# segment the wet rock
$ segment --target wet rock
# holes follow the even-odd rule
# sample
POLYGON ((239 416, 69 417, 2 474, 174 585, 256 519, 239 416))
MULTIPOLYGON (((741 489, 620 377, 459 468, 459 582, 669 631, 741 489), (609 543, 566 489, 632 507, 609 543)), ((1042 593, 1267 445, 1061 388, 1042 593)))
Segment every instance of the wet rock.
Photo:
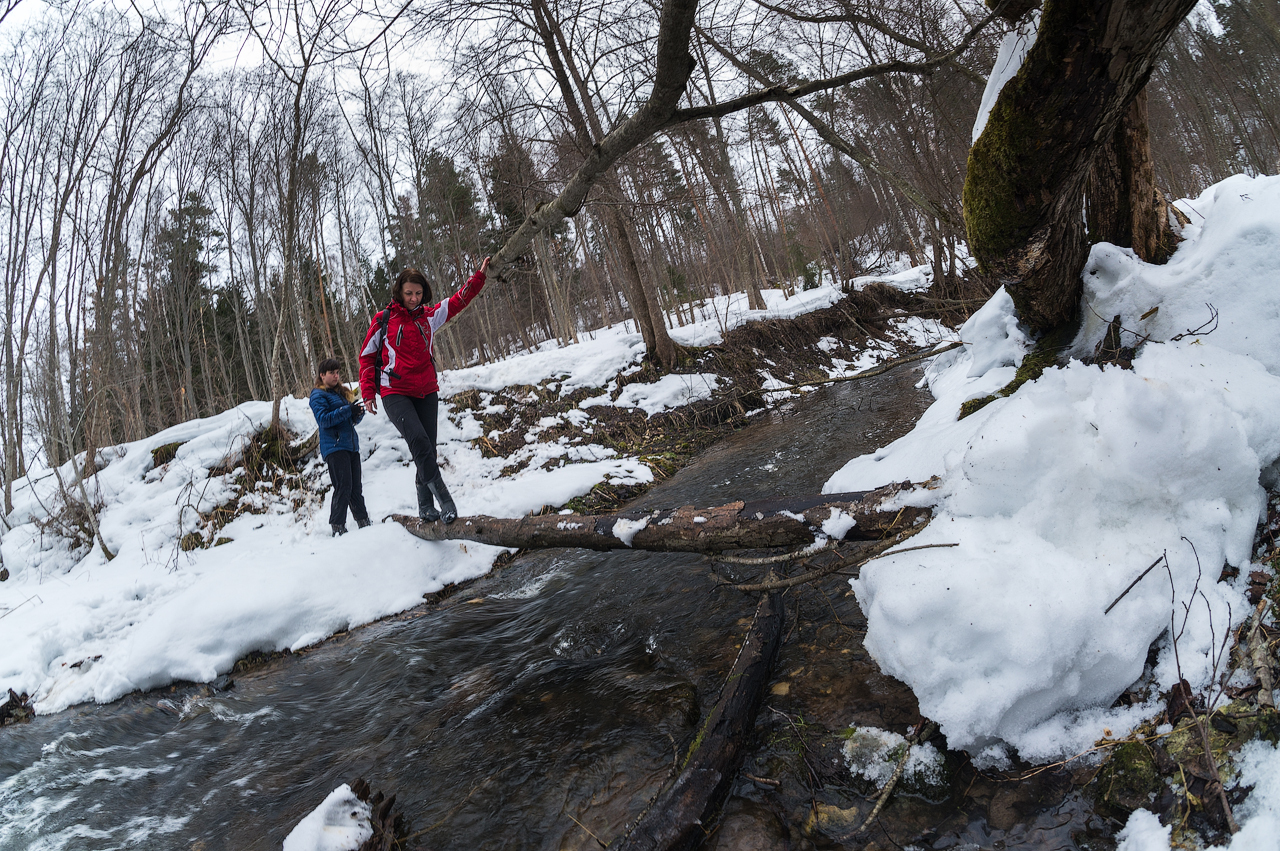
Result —
POLYGON ((1021 796, 1019 787, 1012 785, 1005 785, 1000 788, 993 797, 988 808, 988 822, 992 828, 1002 831, 1007 831, 1020 822, 1019 804, 1021 796))
POLYGON ((793 847, 786 832, 779 823, 776 815, 758 806, 738 801, 727 811, 716 829, 703 846, 706 851, 784 851, 793 847))
POLYGON ((1128 742, 1117 747, 1100 773, 1097 780, 1103 802, 1125 815, 1140 807, 1148 807, 1163 791, 1164 786, 1153 750, 1141 742, 1128 742))
POLYGON ((851 839, 858 831, 871 809, 857 807, 843 808, 833 805, 818 803, 813 808, 805 832, 810 835, 821 833, 837 840, 851 839))

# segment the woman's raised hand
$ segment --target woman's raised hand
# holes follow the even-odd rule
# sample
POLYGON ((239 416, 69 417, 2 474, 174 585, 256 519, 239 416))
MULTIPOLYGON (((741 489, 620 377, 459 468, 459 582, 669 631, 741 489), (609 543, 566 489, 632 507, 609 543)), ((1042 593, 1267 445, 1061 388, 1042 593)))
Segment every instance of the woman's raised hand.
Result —
POLYGON ((479 270, 481 274, 487 274, 488 270, 491 260, 491 256, 486 256, 483 260, 479 270))

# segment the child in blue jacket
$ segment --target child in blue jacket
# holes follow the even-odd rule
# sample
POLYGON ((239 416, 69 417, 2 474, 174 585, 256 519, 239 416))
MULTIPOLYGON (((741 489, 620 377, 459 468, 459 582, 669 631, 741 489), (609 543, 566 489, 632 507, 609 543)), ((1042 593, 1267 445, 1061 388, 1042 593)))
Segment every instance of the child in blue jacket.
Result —
POLYGON ((310 394, 310 405, 319 427, 319 450, 328 466, 334 490, 331 501, 330 522, 333 536, 345 535, 348 504, 359 528, 370 524, 362 492, 359 446, 355 425, 363 418, 365 410, 357 395, 343 385, 340 376, 340 362, 332 357, 319 363, 317 384, 310 394))

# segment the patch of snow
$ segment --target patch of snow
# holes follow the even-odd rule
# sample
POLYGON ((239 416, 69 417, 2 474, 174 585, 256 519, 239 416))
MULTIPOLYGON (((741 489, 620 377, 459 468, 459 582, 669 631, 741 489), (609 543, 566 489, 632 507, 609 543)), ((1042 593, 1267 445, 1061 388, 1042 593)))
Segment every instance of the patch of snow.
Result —
POLYGON ((1041 9, 1035 9, 1003 38, 995 62, 982 97, 972 133, 972 141, 976 142, 984 130, 990 114, 1004 85, 1016 75, 1036 40, 1041 14, 1041 9))
POLYGON ((830 517, 822 523, 822 532, 830 538, 841 541, 849 531, 856 526, 856 518, 841 510, 832 507, 830 517))
POLYGON ((645 517, 638 520, 632 520, 624 518, 620 518, 614 523, 613 530, 613 535, 621 541, 626 547, 631 547, 635 536, 643 529, 647 527, 650 517, 645 517))
MULTIPOLYGON (((876 727, 856 727, 851 729, 844 745, 844 754, 852 774, 863 778, 882 788, 891 778, 907 742, 903 736, 876 727)), ((943 780, 943 755, 931 744, 913 745, 904 768, 902 778, 908 781, 915 780, 936 785, 943 780)))
POLYGON ((284 840, 283 851, 354 851, 373 835, 370 806, 358 799, 347 784, 343 784, 327 796, 320 806, 303 818, 284 840))
POLYGON ((711 398, 720 383, 720 377, 712 373, 699 374, 668 374, 655 382, 630 384, 624 387, 614 405, 625 408, 640 408, 650 416, 676 407, 711 398))

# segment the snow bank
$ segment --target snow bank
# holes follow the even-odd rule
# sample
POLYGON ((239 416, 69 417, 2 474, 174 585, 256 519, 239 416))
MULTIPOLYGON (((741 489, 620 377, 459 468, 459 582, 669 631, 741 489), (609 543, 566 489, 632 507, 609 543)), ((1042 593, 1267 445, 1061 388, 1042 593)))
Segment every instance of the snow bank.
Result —
MULTIPOLYGON (((1128 730, 1152 708, 1108 709, 1117 696, 1141 676, 1149 645, 1187 615, 1179 646, 1183 675, 1197 688, 1209 682, 1213 648, 1247 611, 1239 583, 1216 583, 1223 562, 1244 568, 1264 500, 1258 475, 1280 455, 1280 359, 1273 342, 1280 334, 1280 178, 1234 177, 1189 204, 1203 216, 1168 266, 1153 267, 1112 246, 1096 246, 1085 273, 1085 305, 1102 318, 1088 322, 1074 345, 1076 354, 1090 353, 1112 315, 1151 338, 1129 371, 1070 362, 957 422, 960 403, 995 391, 1010 380, 1028 345, 1002 292, 960 330, 968 346, 937 359, 927 376, 937 400, 912 433, 878 452, 850 462, 825 484, 825 492, 864 490, 893 480, 940 478, 905 499, 934 506, 935 520, 912 544, 957 543, 955 548, 922 550, 872 561, 852 584, 869 621, 866 644, 883 669, 913 687, 925 715, 939 722, 951 745, 999 762, 1011 745, 1026 759, 1048 761, 1084 751, 1107 730, 1128 730), (1208 302, 1221 313, 1214 333, 1162 343, 1208 319, 1208 302), (1154 559, 1163 561, 1106 615, 1105 609, 1154 559)), ((1166 636, 1154 677, 1161 690, 1170 687, 1178 675, 1166 636)))
MULTIPOLYGON (((644 340, 629 322, 583 333, 579 343, 559 348, 554 340, 546 341, 535 350, 491 364, 444 372, 441 376, 441 395, 446 397, 471 388, 493 391, 516 385, 536 385, 555 378, 561 381, 560 393, 567 393, 580 388, 602 387, 619 373, 638 365, 644 354, 644 340)), ((680 345, 705 346, 719 344, 725 332, 751 321, 793 317, 832 305, 844 296, 837 286, 827 284, 811 290, 797 292, 789 299, 781 289, 762 290, 766 310, 749 310, 745 292, 702 301, 695 309, 698 321, 669 329, 670 337, 680 345)))
MULTIPOLYGON (((248 438, 270 420, 270 404, 256 401, 207 419, 193 421, 102 453, 111 460, 89 483, 91 495, 105 503, 99 518, 105 542, 117 555, 109 562, 97 547, 76 550, 34 522, 57 508, 56 479, 50 472, 15 483, 15 527, 0 542, 11 577, 0 588, 0 687, 32 694, 38 712, 52 712, 83 701, 108 701, 134 690, 152 688, 177 680, 211 681, 250 651, 297 650, 339 631, 413 606, 425 593, 486 572, 499 549, 422 543, 394 525, 376 525, 330 539, 326 509, 310 490, 300 486, 278 494, 262 489, 240 499, 260 513, 243 513, 216 533, 229 543, 183 552, 181 537, 202 527, 202 516, 235 497, 233 466, 248 438), (173 460, 154 468, 151 449, 183 440, 173 460)), ((416 510, 407 450, 385 417, 371 415, 359 426, 364 460, 364 489, 372 518, 416 510)), ((459 440, 458 430, 442 420, 442 456, 455 473, 470 466, 475 451, 459 440)), ((306 401, 284 399, 284 421, 297 433, 315 431, 306 401)), ((464 506, 475 490, 468 481, 455 491, 464 506)), ((303 476, 318 478, 327 474, 316 460, 303 476)), ((73 482, 70 465, 59 474, 73 482)))

